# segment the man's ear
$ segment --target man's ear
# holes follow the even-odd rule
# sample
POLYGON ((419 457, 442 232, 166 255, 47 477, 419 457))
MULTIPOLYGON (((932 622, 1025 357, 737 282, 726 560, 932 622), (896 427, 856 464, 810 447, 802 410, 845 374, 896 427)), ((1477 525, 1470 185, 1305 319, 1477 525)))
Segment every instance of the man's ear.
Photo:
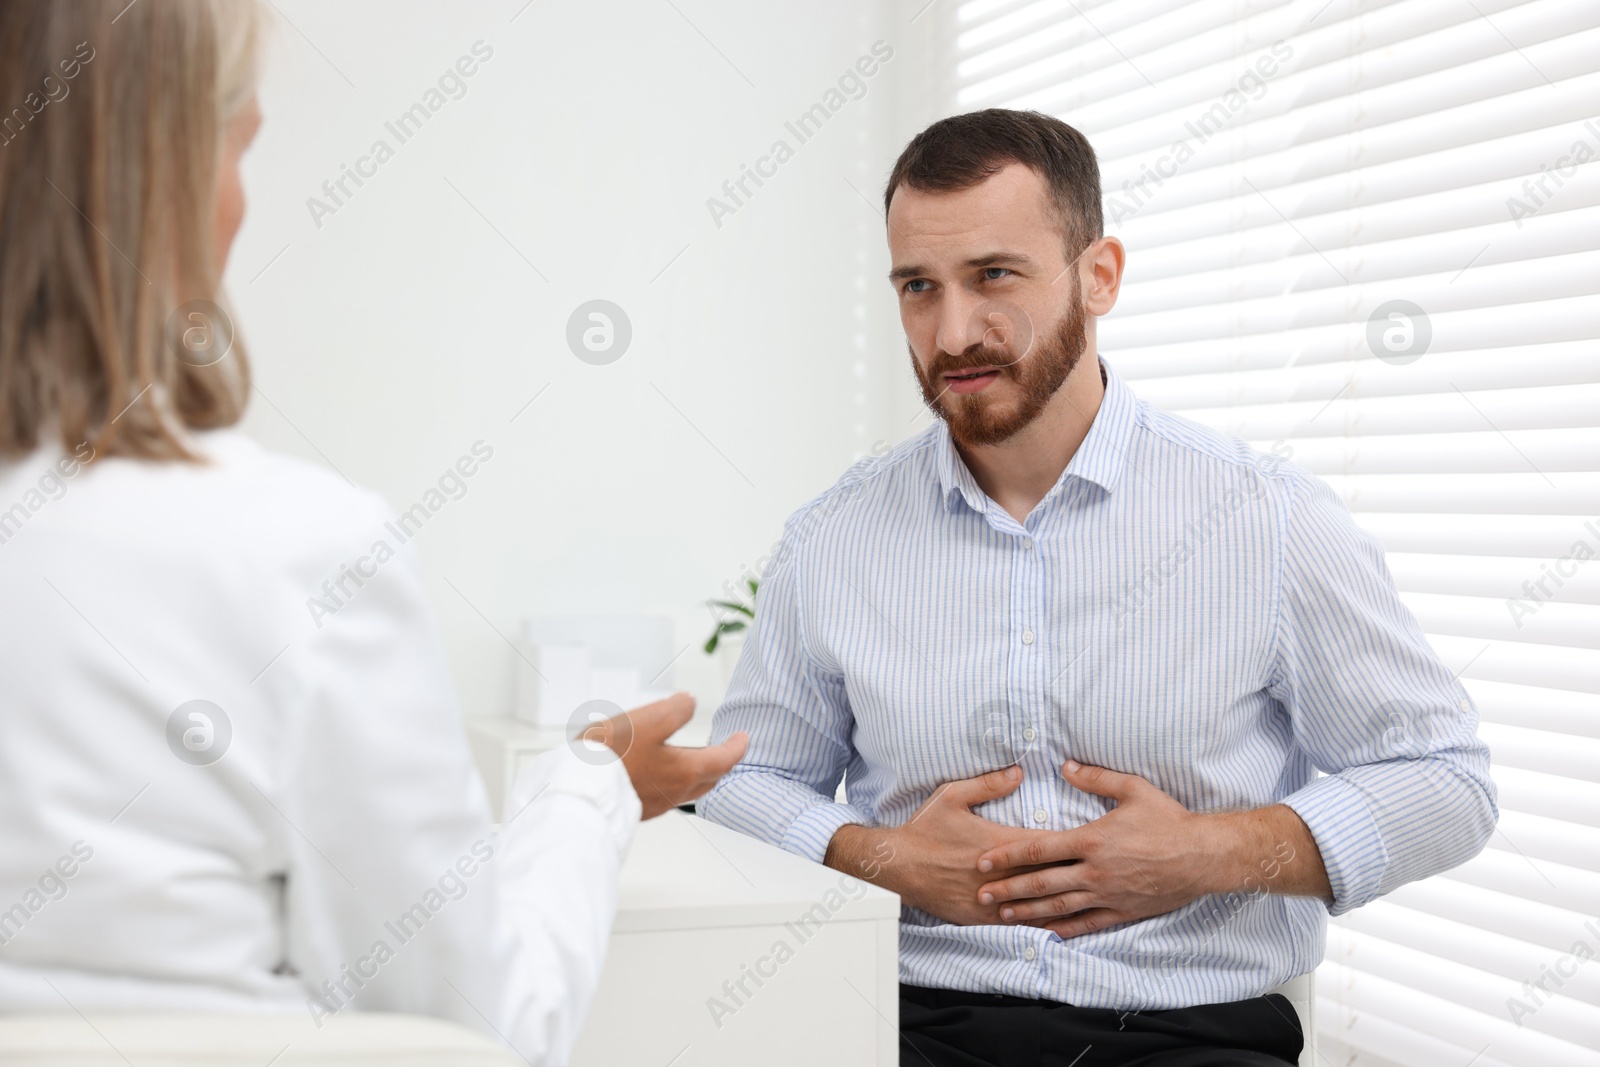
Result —
POLYGON ((1104 316, 1112 310, 1118 298, 1125 264, 1126 252, 1119 238, 1104 236, 1095 241, 1085 250, 1080 271, 1086 271, 1089 277, 1084 289, 1083 301, 1086 314, 1095 317, 1104 316))

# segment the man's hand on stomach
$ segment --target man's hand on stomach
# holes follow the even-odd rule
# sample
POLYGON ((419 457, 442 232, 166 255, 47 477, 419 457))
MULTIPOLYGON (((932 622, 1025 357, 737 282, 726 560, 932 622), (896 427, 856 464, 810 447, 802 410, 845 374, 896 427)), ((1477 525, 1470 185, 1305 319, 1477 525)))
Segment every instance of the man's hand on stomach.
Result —
POLYGON ((1064 939, 1172 912, 1208 894, 1238 892, 1254 895, 1273 893, 1331 899, 1331 890, 1319 849, 1307 826, 1293 810, 1282 804, 1246 811, 1206 814, 1192 812, 1145 778, 1067 761, 1062 775, 1074 787, 1115 800, 1117 806, 1099 818, 1067 831, 1020 831, 1020 838, 984 853, 978 861, 988 880, 979 888, 979 902, 999 909, 999 922, 1043 926, 1064 939))
MULTIPOLYGON (((1009 795, 1021 785, 1022 771, 1016 766, 941 785, 907 822, 895 828, 877 828, 851 824, 841 827, 832 838, 823 862, 828 866, 899 894, 903 902, 955 925, 1001 924, 998 902, 980 903, 978 888, 996 879, 996 871, 980 872, 977 861, 981 854, 1024 841, 1028 831, 1002 825, 973 814, 972 807, 1009 795)), ((1027 873, 1035 867, 1005 869, 1001 877, 1027 873)))

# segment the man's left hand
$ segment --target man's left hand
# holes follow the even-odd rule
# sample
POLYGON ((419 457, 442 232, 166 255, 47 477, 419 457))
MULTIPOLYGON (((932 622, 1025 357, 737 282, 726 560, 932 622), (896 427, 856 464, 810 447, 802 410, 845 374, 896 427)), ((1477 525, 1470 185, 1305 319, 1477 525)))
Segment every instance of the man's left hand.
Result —
POLYGON ((1116 807, 1101 818, 1064 832, 1040 831, 979 856, 979 871, 1047 865, 1042 869, 980 886, 979 903, 999 903, 1003 921, 1043 926, 1064 939, 1171 912, 1211 893, 1234 891, 1273 891, 1326 896, 1327 879, 1315 842, 1299 817, 1282 805, 1246 812, 1213 815, 1192 813, 1145 778, 1067 761, 1062 776, 1076 788, 1117 801, 1116 807), (1295 878, 1279 877, 1294 866, 1295 878))

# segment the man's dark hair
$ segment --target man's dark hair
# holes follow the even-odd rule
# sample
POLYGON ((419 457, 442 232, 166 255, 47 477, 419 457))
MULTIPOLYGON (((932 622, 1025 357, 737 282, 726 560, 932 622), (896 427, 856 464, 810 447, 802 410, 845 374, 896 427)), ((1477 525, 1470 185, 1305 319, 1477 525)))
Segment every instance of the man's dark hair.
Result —
POLYGON ((1038 173, 1045 181, 1062 226, 1069 258, 1079 255, 1089 243, 1103 235, 1102 197, 1098 164, 1093 149, 1082 133, 1060 120, 1035 111, 988 109, 941 119, 918 134, 903 150, 889 177, 883 198, 886 214, 897 189, 902 186, 921 191, 955 191, 973 187, 1011 163, 1021 163, 1038 173))

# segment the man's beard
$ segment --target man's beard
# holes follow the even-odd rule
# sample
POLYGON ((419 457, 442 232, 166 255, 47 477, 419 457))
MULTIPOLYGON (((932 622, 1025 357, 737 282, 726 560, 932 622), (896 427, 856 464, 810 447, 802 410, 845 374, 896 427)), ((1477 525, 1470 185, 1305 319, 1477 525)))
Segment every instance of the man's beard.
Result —
POLYGON ((963 446, 984 446, 1002 443, 1036 420, 1082 358, 1086 348, 1086 326, 1080 285, 1073 277, 1071 305, 1052 336, 1039 338, 1019 356, 1008 343, 997 347, 979 342, 957 356, 938 350, 925 371, 913 352, 910 357, 927 405, 948 424, 953 439, 963 446), (1019 398, 1009 410, 1000 410, 1000 406, 990 395, 998 384, 998 380, 974 395, 950 393, 944 377, 946 373, 996 368, 1001 377, 1009 377, 1018 388, 1019 398))

